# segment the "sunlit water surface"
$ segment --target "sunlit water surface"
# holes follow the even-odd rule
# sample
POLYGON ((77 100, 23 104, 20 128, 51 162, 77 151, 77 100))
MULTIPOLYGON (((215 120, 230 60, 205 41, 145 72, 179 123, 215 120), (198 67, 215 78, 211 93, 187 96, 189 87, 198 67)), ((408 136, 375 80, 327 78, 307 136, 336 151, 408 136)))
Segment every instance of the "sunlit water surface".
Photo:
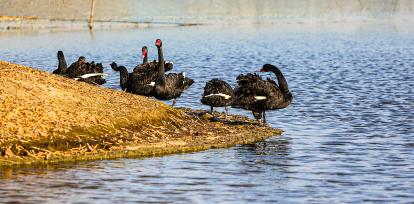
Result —
MULTIPOLYGON (((50 72, 57 66, 56 51, 62 49, 65 53, 68 61, 73 62, 80 55, 105 64, 108 82, 105 87, 119 89, 119 74, 112 71, 108 65, 113 60, 132 69, 139 61, 141 45, 149 45, 150 58, 156 59, 155 39, 159 37, 164 40, 165 59, 173 61, 175 72, 184 71, 197 82, 176 102, 178 106, 202 109, 209 109, 200 103, 202 89, 206 81, 213 78, 221 78, 234 85, 237 74, 251 72, 265 63, 277 64, 286 76, 295 101, 286 109, 267 113, 270 125, 286 130, 284 135, 251 145, 193 153, 141 159, 127 159, 87 162, 44 167, 0 170, 0 194, 1 202, 23 201, 36 203, 48 201, 53 202, 119 203, 139 201, 156 202, 229 202, 316 203, 373 202, 408 203, 414 201, 414 105, 414 34, 393 30, 393 26, 376 29, 367 28, 319 29, 302 29, 300 24, 292 28, 275 26, 219 27, 210 26, 106 31, 98 31, 92 34, 82 31, 76 32, 0 33, 0 59, 31 66, 50 72)), ((246 111, 231 109, 231 113, 251 115, 246 111)), ((263 76, 273 77, 270 73, 263 76)))

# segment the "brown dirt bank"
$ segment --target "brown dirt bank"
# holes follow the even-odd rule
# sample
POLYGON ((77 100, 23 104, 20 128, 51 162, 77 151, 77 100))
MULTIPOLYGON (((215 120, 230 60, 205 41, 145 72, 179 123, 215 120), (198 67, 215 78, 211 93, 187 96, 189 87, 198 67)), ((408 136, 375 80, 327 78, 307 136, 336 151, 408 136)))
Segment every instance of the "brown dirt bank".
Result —
POLYGON ((175 109, 155 100, 144 97, 91 85, 27 67, 6 62, 0 61, 0 166, 25 165, 112 158, 160 155, 175 153, 197 151, 212 148, 228 147, 238 144, 250 143, 267 138, 274 135, 281 134, 281 130, 265 127, 259 127, 251 120, 245 117, 237 116, 231 116, 223 122, 210 122, 211 115, 189 109, 175 109))

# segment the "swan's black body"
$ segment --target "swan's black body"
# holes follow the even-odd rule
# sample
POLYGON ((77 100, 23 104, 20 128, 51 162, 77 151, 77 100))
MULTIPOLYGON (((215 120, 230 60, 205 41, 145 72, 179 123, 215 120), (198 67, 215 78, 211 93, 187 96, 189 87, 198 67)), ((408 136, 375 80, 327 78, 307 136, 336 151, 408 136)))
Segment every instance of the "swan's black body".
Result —
MULTIPOLYGON (((205 86, 201 101, 203 104, 208 105, 211 107, 211 111, 213 114, 213 107, 224 107, 231 106, 235 98, 233 89, 232 88, 228 83, 222 80, 217 79, 213 79, 209 81, 208 81, 205 86)), ((226 109, 226 115, 227 113, 227 107, 226 109)))
POLYGON ((155 74, 144 70, 137 72, 128 73, 126 67, 122 66, 118 67, 116 63, 114 62, 111 64, 111 68, 115 71, 119 71, 120 73, 120 83, 122 90, 123 90, 130 93, 147 96, 151 96, 154 87, 156 76, 156 72, 155 74))
POLYGON ((175 99, 181 96, 182 92, 189 88, 194 82, 192 79, 185 77, 185 73, 171 73, 165 76, 165 66, 162 49, 162 44, 161 40, 157 39, 156 41, 156 45, 158 49, 158 62, 159 60, 158 67, 159 67, 157 79, 156 78, 153 94, 154 97, 161 100, 168 100, 173 99, 173 106, 175 103, 175 99))
POLYGON ((276 76, 278 80, 278 84, 274 81, 270 79, 264 80, 258 75, 254 74, 239 75, 237 78, 237 86, 234 91, 236 99, 233 104, 233 107, 246 109, 252 111, 256 119, 261 119, 263 114, 263 123, 266 124, 265 111, 270 110, 281 109, 286 108, 292 101, 293 97, 290 91, 289 91, 287 82, 282 73, 275 65, 265 64, 260 71, 263 72, 273 72, 276 76))
POLYGON ((84 56, 79 57, 77 61, 73 63, 68 67, 63 53, 62 51, 58 51, 57 55, 59 64, 57 69, 53 71, 53 74, 63 75, 63 76, 81 81, 82 81, 93 84, 101 84, 99 85, 106 83, 106 81, 101 75, 97 76, 90 76, 92 77, 82 78, 81 76, 86 74, 101 73, 103 74, 103 67, 101 63, 96 64, 92 61, 91 63, 86 63, 86 60, 84 56))
MULTIPOLYGON (((86 63, 85 66, 85 70, 84 74, 101 73, 103 74, 103 68, 102 63, 97 63, 95 64, 93 60, 91 63, 86 63)), ((82 81, 93 84, 97 84, 101 85, 107 82, 106 81, 102 76, 91 76, 93 77, 83 78, 79 78, 78 82, 79 81, 82 81)))
POLYGON ((85 57, 81 56, 82 57, 79 57, 77 61, 71 64, 67 69, 64 75, 70 78, 75 78, 80 76, 84 74, 86 74, 87 65, 85 57))

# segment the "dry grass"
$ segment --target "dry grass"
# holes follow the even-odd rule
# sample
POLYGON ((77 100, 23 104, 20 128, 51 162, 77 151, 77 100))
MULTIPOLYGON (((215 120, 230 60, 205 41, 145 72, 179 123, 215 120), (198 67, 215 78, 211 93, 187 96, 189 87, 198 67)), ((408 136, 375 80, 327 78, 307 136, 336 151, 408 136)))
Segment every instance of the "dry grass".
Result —
POLYGON ((247 118, 239 116, 231 116, 224 122, 210 122, 210 115, 188 109, 175 109, 152 99, 87 84, 37 70, 27 67, 0 61, 0 166, 47 163, 138 156, 160 155, 173 153, 203 150, 216 147, 227 147, 237 144, 250 143, 282 132, 272 128, 259 127, 247 118))

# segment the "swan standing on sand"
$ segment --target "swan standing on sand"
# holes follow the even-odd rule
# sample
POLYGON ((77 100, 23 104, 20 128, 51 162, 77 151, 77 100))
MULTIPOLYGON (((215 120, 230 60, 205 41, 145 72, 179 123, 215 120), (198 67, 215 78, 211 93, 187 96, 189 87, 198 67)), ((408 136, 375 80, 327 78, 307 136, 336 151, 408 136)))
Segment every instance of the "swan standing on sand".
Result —
POLYGON ((153 96, 158 99, 163 100, 169 100, 173 99, 173 106, 175 105, 176 99, 181 96, 182 92, 188 89, 194 82, 192 79, 186 77, 184 73, 171 73, 165 76, 165 67, 162 48, 162 41, 158 38, 155 43, 158 49, 158 75, 155 84, 153 92, 153 96))
POLYGON ((234 90, 236 99, 233 104, 233 107, 246 109, 252 111, 255 118, 260 121, 263 116, 263 125, 266 125, 266 110, 270 110, 281 109, 286 108, 292 102, 293 98, 292 94, 289 90, 287 82, 281 71, 275 66, 270 64, 269 64, 265 64, 259 72, 272 72, 277 76, 278 84, 274 81, 270 79, 264 80, 258 75, 254 74, 239 75, 237 78, 237 82, 238 86, 234 90))
POLYGON ((215 107, 225 107, 226 115, 227 117, 228 111, 228 106, 231 106, 235 98, 233 89, 232 88, 228 83, 222 80, 217 79, 213 79, 209 81, 208 81, 205 86, 201 101, 203 104, 208 105, 211 107, 211 113, 214 118, 213 109, 215 107))

